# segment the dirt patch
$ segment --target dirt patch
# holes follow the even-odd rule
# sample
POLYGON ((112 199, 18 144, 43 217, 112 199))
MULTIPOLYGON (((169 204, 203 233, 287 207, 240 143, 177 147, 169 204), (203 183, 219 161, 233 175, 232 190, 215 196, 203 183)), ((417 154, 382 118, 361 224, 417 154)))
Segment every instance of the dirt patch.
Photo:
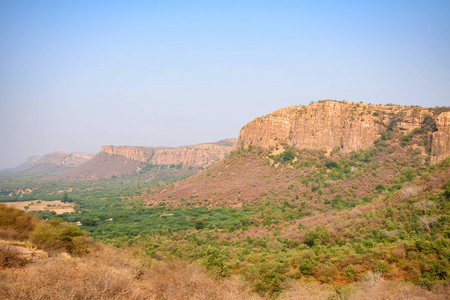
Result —
POLYGON ((10 207, 12 207, 26 211, 54 211, 58 214, 61 214, 67 212, 69 213, 74 212, 73 206, 72 204, 64 203, 58 200, 56 201, 42 201, 37 200, 33 201, 10 202, 1 202, 10 207), (27 210, 24 208, 28 206, 27 210))

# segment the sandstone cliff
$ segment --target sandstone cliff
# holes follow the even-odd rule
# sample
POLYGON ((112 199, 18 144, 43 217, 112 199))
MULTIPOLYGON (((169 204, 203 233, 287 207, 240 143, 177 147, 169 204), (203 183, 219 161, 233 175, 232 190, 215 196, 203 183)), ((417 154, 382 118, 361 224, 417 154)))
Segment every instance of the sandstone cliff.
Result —
POLYGON ((341 102, 329 100, 311 104, 307 106, 292 106, 280 109, 272 113, 254 120, 243 127, 234 148, 253 146, 270 147, 283 143, 300 148, 311 149, 322 149, 329 151, 337 146, 345 153, 369 148, 380 137, 382 132, 388 129, 397 129, 407 134, 422 126, 425 118, 434 118, 438 130, 432 134, 431 153, 431 162, 438 162, 450 154, 449 138, 450 134, 449 127, 450 120, 448 111, 436 116, 431 109, 419 107, 410 107, 375 105, 349 102, 345 101, 341 102))
POLYGON ((433 133, 431 149, 431 163, 436 163, 442 160, 446 157, 450 155, 450 112, 445 112, 441 114, 436 118, 436 127, 437 131, 433 133))
POLYGON ((141 162, 157 165, 176 165, 180 164, 187 166, 207 167, 222 159, 231 152, 234 139, 228 139, 215 143, 208 143, 175 148, 161 147, 157 148, 147 147, 117 146, 104 146, 100 149, 102 154, 123 156, 125 158, 141 162))
POLYGON ((101 146, 101 153, 105 154, 122 156, 128 159, 134 160, 142 162, 148 162, 151 158, 153 156, 154 152, 153 148, 138 147, 128 146, 101 146))

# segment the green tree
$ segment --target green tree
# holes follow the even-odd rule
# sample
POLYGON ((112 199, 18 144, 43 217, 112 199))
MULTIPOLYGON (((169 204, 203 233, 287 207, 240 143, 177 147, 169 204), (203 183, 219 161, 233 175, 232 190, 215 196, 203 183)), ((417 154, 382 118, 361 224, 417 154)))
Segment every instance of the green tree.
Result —
POLYGON ((329 160, 325 162, 325 165, 328 169, 337 168, 339 167, 339 165, 336 161, 330 160, 329 160))
POLYGON ((295 157, 294 153, 290 150, 287 150, 283 152, 282 157, 283 162, 287 162, 292 161, 295 157))
POLYGON ((410 167, 404 167, 406 168, 402 168, 401 173, 401 178, 403 182, 410 182, 414 180, 417 175, 417 174, 416 170, 410 167))
POLYGON ((305 235, 305 243, 310 246, 320 245, 320 244, 324 245, 330 242, 330 237, 329 233, 326 228, 321 226, 318 226, 313 229, 309 230, 305 235))
POLYGON ((63 203, 70 202, 69 196, 68 196, 67 192, 64 192, 62 197, 62 201, 63 203))

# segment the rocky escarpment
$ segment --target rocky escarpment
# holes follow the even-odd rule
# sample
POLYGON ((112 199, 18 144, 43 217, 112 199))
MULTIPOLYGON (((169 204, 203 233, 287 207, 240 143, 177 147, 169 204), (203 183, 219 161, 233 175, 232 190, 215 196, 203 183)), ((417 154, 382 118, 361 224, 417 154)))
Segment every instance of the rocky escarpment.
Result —
POLYGON ((167 148, 162 147, 158 148, 146 147, 118 146, 103 146, 101 149, 101 154, 122 156, 128 159, 156 165, 176 165, 181 164, 185 166, 208 167, 217 161, 222 159, 231 152, 234 139, 228 139, 215 143, 210 143, 187 146, 175 148, 167 148))
POLYGON ((280 109, 268 115, 253 120, 241 129, 235 148, 253 146, 269 147, 284 143, 298 148, 311 149, 324 149, 328 152, 337 147, 346 153, 369 148, 381 135, 384 131, 397 129, 408 135, 415 129, 421 128, 426 120, 431 118, 435 121, 437 131, 433 133, 431 145, 431 161, 437 162, 449 155, 449 112, 444 112, 437 115, 433 110, 426 108, 376 105, 350 102, 345 101, 341 102, 328 100, 304 106, 292 106, 280 109))

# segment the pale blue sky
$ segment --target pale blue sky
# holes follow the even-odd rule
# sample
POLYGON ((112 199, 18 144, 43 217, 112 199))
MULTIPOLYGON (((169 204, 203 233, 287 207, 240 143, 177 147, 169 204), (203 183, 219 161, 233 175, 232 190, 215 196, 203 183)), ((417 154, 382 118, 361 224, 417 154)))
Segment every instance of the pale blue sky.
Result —
POLYGON ((18 165, 28 156, 56 151, 97 153, 104 144, 122 145, 175 146, 213 141, 237 136, 241 127, 254 118, 271 112, 281 107, 325 99, 431 106, 450 105, 450 1, 391 1, 143 1, 0 1, 0 168, 18 165))

